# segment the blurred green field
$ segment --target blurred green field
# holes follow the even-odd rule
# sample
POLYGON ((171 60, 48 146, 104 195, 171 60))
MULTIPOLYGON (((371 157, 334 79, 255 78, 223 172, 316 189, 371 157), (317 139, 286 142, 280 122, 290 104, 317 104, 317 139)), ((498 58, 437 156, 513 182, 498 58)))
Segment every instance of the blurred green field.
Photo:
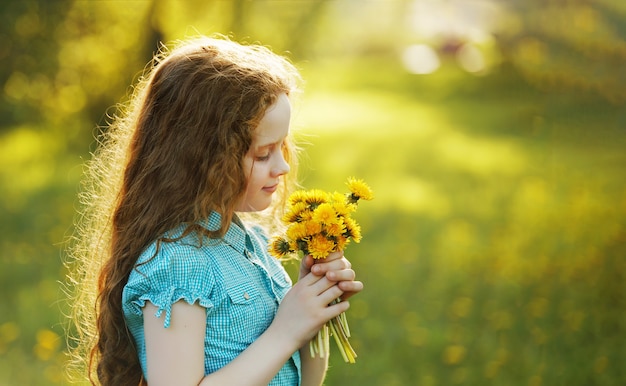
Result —
POLYGON ((367 289, 350 311, 359 361, 354 367, 336 363, 328 384, 408 385, 614 385, 626 383, 624 339, 626 335, 626 259, 626 201, 624 112, 584 100, 582 105, 565 95, 541 94, 520 84, 509 84, 514 93, 491 92, 488 88, 504 89, 496 75, 479 88, 471 88, 472 79, 457 89, 441 91, 412 78, 396 79, 408 90, 402 91, 373 87, 311 97, 302 116, 310 120, 311 148, 307 148, 313 168, 305 184, 336 189, 347 171, 369 180, 379 197, 361 208, 365 240, 348 251, 367 289), (334 120, 328 106, 333 106, 341 122, 334 120))
MULTIPOLYGON (((348 315, 358 357, 355 365, 344 364, 334 351, 326 385, 414 385, 581 386, 626 384, 626 132, 626 111, 623 103, 608 101, 591 92, 555 87, 534 87, 506 63, 484 77, 472 76, 447 63, 437 72, 427 76, 410 75, 388 56, 365 55, 357 59, 327 60, 323 57, 300 64, 307 87, 295 110, 295 128, 304 149, 300 176, 303 186, 342 191, 346 176, 362 177, 375 190, 376 200, 363 203, 355 216, 363 228, 363 240, 346 251, 367 290, 353 299, 348 315)), ((64 385, 65 339, 63 245, 71 233, 81 170, 89 151, 77 137, 92 128, 63 127, 66 121, 51 119, 45 131, 30 122, 0 132, 0 349, 0 385, 64 385)))

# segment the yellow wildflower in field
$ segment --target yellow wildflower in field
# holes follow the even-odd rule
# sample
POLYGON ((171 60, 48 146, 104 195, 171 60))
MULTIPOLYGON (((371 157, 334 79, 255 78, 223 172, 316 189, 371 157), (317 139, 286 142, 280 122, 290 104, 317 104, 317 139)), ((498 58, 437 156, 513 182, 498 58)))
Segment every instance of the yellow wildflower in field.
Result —
MULTIPOLYGON (((357 243, 361 240, 361 229, 358 223, 350 216, 357 208, 357 204, 360 199, 369 200, 373 199, 373 193, 369 186, 362 180, 351 177, 347 183, 350 192, 346 194, 334 193, 328 193, 318 189, 304 191, 300 190, 293 193, 288 200, 288 208, 282 220, 288 225, 284 236, 275 237, 270 241, 269 252, 274 256, 280 258, 293 254, 297 254, 301 257, 308 254, 315 259, 322 259, 327 257, 330 253, 344 250, 351 240, 357 243)), ((326 325, 311 342, 310 347, 312 356, 319 354, 322 358, 329 353, 328 344, 329 334, 332 334, 345 361, 355 363, 356 354, 348 341, 350 334, 345 314, 341 314, 326 325)))

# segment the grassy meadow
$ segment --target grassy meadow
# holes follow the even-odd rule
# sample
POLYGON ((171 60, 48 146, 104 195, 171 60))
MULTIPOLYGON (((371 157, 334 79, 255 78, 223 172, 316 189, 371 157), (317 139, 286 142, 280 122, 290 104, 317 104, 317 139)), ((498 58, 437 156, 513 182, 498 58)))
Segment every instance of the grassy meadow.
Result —
MULTIPOLYGON (((538 92, 504 67, 488 77, 475 77, 447 67, 430 76, 407 75, 395 62, 365 61, 302 66, 307 88, 295 110, 295 127, 304 150, 301 166, 303 186, 343 191, 345 178, 351 175, 365 179, 376 193, 375 201, 363 203, 355 216, 362 226, 363 240, 346 251, 367 290, 353 300, 348 316, 358 357, 355 365, 344 364, 334 351, 326 385, 496 385, 500 386, 615 385, 626 383, 626 297, 626 131, 626 115, 621 107, 569 91, 538 92)), ((2 194, 0 233, 0 385, 63 385, 64 320, 62 246, 71 229, 82 162, 89 155, 67 149, 58 137, 26 126, 0 136, 0 187, 2 194)))
POLYGON ((567 93, 541 93, 506 75, 505 70, 486 79, 467 77, 449 68, 437 76, 452 78, 446 89, 438 79, 411 77, 392 67, 380 64, 369 67, 350 66, 330 78, 327 89, 313 90, 304 101, 301 114, 306 147, 304 185, 339 190, 347 173, 368 180, 377 194, 376 200, 362 204, 358 214, 364 231, 363 242, 347 249, 359 277, 366 283, 366 291, 354 300, 349 315, 359 357, 356 365, 345 365, 336 357, 327 384, 402 385, 614 385, 626 382, 624 339, 626 335, 626 255, 626 191, 625 114, 618 109, 595 101, 578 99, 567 93), (372 68, 377 68, 377 77, 372 78, 372 68))

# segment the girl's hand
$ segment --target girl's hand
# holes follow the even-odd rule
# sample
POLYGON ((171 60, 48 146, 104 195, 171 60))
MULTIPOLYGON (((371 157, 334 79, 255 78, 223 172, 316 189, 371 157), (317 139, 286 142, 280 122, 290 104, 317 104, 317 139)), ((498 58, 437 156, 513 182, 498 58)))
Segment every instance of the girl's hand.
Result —
POLYGON ((303 277, 293 286, 282 300, 275 318, 272 324, 278 331, 282 331, 285 337, 298 344, 297 348, 301 347, 312 339, 324 324, 349 308, 349 302, 340 302, 336 304, 328 305, 334 300, 341 296, 343 292, 335 282, 329 280, 324 276, 320 276, 310 273, 303 277))
POLYGON ((329 280, 336 283, 344 293, 340 298, 345 301, 352 296, 363 290, 363 283, 359 281, 355 281, 356 274, 351 268, 351 263, 343 256, 343 251, 331 253, 326 259, 315 260, 309 255, 305 256, 301 261, 300 270, 300 279, 310 272, 319 276, 325 276, 329 280))

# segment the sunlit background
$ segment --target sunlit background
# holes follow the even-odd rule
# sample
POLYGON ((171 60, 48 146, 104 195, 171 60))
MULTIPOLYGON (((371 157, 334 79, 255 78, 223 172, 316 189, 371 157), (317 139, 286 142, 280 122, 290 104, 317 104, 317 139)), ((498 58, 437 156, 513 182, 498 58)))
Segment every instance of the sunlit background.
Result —
POLYGON ((353 300, 348 314, 358 363, 346 365, 334 351, 326 385, 528 385, 626 385, 626 4, 623 0, 497 0, 177 1, 0 1, 0 385, 63 385, 64 381, 65 321, 63 247, 72 230, 83 163, 94 149, 94 136, 125 95, 160 43, 200 34, 225 33, 240 41, 260 42, 293 59, 306 79, 305 91, 296 108, 294 124, 304 148, 302 185, 340 191, 349 174, 365 179, 378 195, 356 213, 364 232, 363 241, 346 251, 367 290, 353 300))

